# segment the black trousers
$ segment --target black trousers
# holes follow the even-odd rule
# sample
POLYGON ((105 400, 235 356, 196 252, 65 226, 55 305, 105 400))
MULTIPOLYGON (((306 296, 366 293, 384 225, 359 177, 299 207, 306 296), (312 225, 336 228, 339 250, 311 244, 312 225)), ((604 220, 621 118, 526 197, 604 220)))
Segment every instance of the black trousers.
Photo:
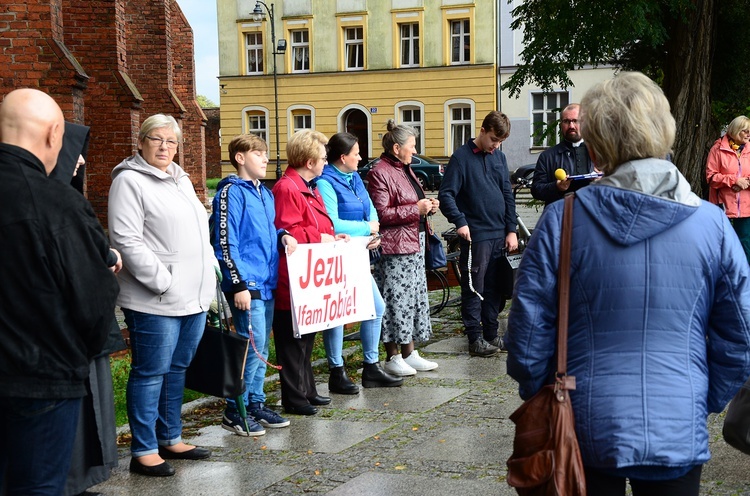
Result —
MULTIPOLYGON (((699 494, 702 466, 697 466, 683 476, 676 479, 659 481, 630 479, 633 496, 698 496, 699 494)), ((585 471, 588 496, 614 496, 625 495, 627 479, 606 474, 590 468, 584 467, 585 471)))
POLYGON ((502 295, 503 282, 502 277, 502 259, 504 255, 505 239, 502 238, 478 242, 473 242, 471 252, 472 256, 471 271, 468 270, 469 243, 461 238, 460 245, 459 267, 461 272, 461 315, 467 337, 471 344, 481 337, 488 341, 498 336, 498 316, 504 307, 505 301, 502 295), (483 297, 483 301, 470 289, 468 276, 471 272, 472 286, 483 297))
POLYGON ((294 337, 291 311, 277 309, 274 314, 273 327, 277 363, 282 367, 279 373, 281 382, 282 403, 283 407, 297 407, 309 405, 309 399, 315 397, 317 393, 311 362, 315 333, 302 335, 299 339, 294 337))

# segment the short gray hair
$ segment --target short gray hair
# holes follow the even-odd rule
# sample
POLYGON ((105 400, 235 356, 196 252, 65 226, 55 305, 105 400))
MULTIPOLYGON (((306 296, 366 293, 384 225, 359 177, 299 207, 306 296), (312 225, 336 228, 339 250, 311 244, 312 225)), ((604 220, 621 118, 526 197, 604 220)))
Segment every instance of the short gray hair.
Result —
POLYGON ((670 105, 661 88, 644 74, 636 72, 623 72, 611 79, 596 84, 584 96, 581 102, 581 133, 588 147, 592 149, 595 155, 597 168, 606 175, 611 173, 620 165, 631 160, 653 157, 664 158, 670 153, 675 138, 676 126, 675 121, 670 111, 670 105))
POLYGON ((171 128, 178 140, 182 140, 182 132, 179 125, 174 117, 161 114, 155 114, 145 119, 140 128, 138 139, 139 142, 143 142, 146 136, 148 136, 154 129, 171 128))

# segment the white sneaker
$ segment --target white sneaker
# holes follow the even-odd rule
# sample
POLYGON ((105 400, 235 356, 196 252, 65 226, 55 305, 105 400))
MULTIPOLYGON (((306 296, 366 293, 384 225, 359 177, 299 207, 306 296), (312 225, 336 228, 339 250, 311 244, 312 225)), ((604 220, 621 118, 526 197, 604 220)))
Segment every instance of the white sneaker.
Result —
POLYGON ((425 359, 420 356, 417 350, 413 350, 407 358, 403 359, 405 363, 411 367, 415 370, 420 372, 433 370, 437 368, 438 364, 435 362, 429 361, 425 359))
POLYGON ((388 373, 392 375, 399 376, 409 376, 416 375, 417 371, 405 362, 400 353, 391 357, 390 360, 385 361, 383 369, 388 373))

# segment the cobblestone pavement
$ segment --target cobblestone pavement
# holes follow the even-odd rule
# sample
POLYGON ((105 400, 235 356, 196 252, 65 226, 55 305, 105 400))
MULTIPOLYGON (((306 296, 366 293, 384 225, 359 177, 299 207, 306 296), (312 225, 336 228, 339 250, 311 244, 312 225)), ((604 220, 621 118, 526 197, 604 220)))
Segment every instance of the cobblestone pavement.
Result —
MULTIPOLYGON (((431 342, 420 348, 420 354, 439 363, 439 369, 405 379, 404 387, 365 389, 357 396, 332 395, 333 402, 314 417, 289 416, 293 425, 284 429, 267 429, 266 435, 256 439, 236 436, 220 428, 223 400, 209 398, 186 405, 184 437, 188 442, 213 449, 212 458, 202 461, 173 461, 178 474, 168 478, 149 478, 128 473, 129 454, 126 447, 121 448, 120 463, 110 480, 91 489, 105 495, 169 496, 174 495, 300 495, 304 494, 436 496, 462 494, 515 495, 507 484, 505 462, 512 449, 513 426, 508 417, 520 404, 515 383, 505 373, 505 354, 490 358, 469 358, 456 307, 447 307, 433 319, 434 335, 431 342)), ((709 420, 713 458, 704 468, 702 495, 750 495, 750 458, 728 447, 721 438, 722 416, 712 415, 709 420)), ((327 395, 327 374, 321 373, 317 377, 319 394, 327 395)))

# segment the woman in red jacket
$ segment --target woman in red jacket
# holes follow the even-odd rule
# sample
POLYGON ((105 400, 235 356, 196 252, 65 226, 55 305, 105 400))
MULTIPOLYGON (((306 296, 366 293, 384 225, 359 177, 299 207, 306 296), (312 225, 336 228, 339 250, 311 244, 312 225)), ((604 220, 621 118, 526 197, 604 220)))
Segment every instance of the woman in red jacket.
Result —
MULTIPOLYGON (((286 230, 300 243, 332 242, 336 239, 347 239, 348 235, 334 236, 333 222, 328 215, 321 196, 317 193, 314 180, 321 175, 327 160, 326 150, 327 138, 321 133, 311 130, 303 130, 293 134, 286 147, 288 168, 272 189, 276 213, 275 224, 277 228, 286 230)), ((315 337, 315 333, 305 334, 298 339, 294 337, 292 319, 288 269, 286 257, 282 256, 280 260, 273 326, 277 359, 282 368, 280 372, 282 399, 282 405, 288 414, 313 415, 318 412, 317 406, 329 404, 332 399, 318 395, 311 365, 311 356, 315 337)))
POLYGON ((743 115, 732 120, 728 126, 726 134, 715 142, 710 151, 707 159, 706 172, 707 181, 709 185, 709 201, 721 206, 730 220, 741 242, 747 258, 750 263, 750 145, 750 118, 743 115))

